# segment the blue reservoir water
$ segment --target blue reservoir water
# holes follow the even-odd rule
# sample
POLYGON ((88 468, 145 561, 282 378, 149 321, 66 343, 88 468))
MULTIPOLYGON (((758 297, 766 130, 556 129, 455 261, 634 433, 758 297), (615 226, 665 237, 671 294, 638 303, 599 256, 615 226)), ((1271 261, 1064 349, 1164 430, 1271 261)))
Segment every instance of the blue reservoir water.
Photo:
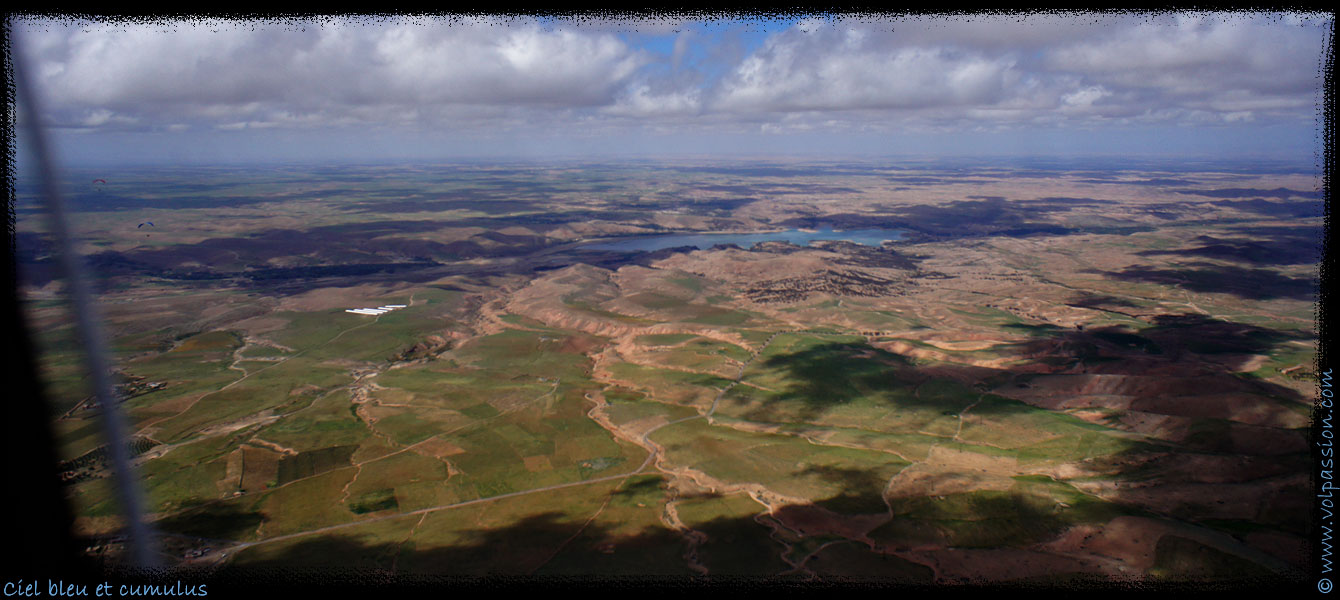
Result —
POLYGON ((758 243, 768 241, 784 241, 800 246, 807 246, 810 242, 820 240, 832 240, 847 241, 870 246, 879 246, 886 240, 896 240, 902 237, 903 231, 888 229, 865 229, 838 231, 828 228, 815 231, 794 230, 765 233, 703 233, 644 236, 588 245, 588 249, 619 251, 653 251, 671 247, 693 246, 699 249, 706 249, 716 245, 732 243, 744 248, 751 248, 758 243))

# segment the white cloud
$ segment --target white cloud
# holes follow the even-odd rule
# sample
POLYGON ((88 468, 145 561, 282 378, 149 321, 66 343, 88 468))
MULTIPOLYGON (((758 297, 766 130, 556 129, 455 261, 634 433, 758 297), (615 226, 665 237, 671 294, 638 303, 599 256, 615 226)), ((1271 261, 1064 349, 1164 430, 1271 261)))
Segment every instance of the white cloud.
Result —
POLYGON ((114 113, 108 110, 102 109, 94 111, 86 117, 84 119, 81 124, 90 127, 95 127, 106 123, 110 121, 114 113))
POLYGON ((914 110, 952 106, 984 106, 1012 100, 1014 89, 1029 89, 1028 75, 1016 69, 1016 58, 1009 55, 989 55, 979 52, 932 46, 897 47, 886 44, 889 34, 880 35, 873 31, 819 26, 804 31, 799 24, 793 30, 771 37, 760 50, 744 60, 724 81, 714 106, 722 110, 781 112, 803 110, 845 110, 864 109, 914 110))
POLYGON ((558 106, 597 106, 610 103, 627 78, 647 59, 612 35, 564 31, 542 31, 537 26, 481 27, 451 27, 439 22, 425 26, 409 24, 359 26, 347 23, 309 24, 306 31, 240 24, 215 30, 184 25, 169 33, 154 25, 105 26, 88 30, 50 24, 47 32, 30 32, 39 77, 54 113, 76 107, 90 107, 122 113, 169 114, 179 119, 225 119, 265 112, 317 112, 337 120, 357 107, 456 104, 558 106))
POLYGON ((923 118, 941 121, 958 119, 964 127, 979 121, 1051 122, 1056 123, 1135 118, 1176 120, 1196 111, 1231 113, 1273 111, 1273 117, 1300 120, 1313 118, 1312 106, 1320 84, 1316 76, 1324 23, 1312 18, 1284 26, 1277 17, 1245 18, 1222 14, 1170 14, 1151 17, 1027 17, 1020 20, 968 18, 961 21, 932 18, 893 23, 892 31, 878 27, 837 27, 807 22, 772 37, 729 74, 708 106, 721 111, 786 113, 815 110, 836 111, 881 110, 886 120, 911 123, 923 118))
POLYGON ((598 131, 607 136, 630 130, 781 131, 963 130, 1104 123, 1232 123, 1313 120, 1322 80, 1317 77, 1329 15, 1166 14, 1154 15, 1062 15, 809 19, 781 30, 754 20, 711 25, 674 18, 644 23, 632 18, 586 22, 460 17, 445 19, 398 17, 381 20, 107 23, 27 21, 23 38, 46 96, 49 117, 62 127, 102 130, 312 129, 351 126, 461 131, 598 131), (744 45, 745 35, 763 35, 762 44, 744 45), (640 45, 652 34, 661 46, 640 45))
POLYGON ((1049 50, 1044 63, 1049 70, 1081 74, 1090 82, 1114 89, 1141 89, 1150 91, 1154 100, 1167 106, 1178 106, 1232 93, 1263 97, 1297 96, 1318 89, 1317 77, 1321 48, 1319 30, 1316 26, 1282 25, 1271 20, 1209 15, 1200 17, 1180 16, 1173 25, 1141 24, 1099 32, 1090 40, 1049 50))
POLYGON ((817 28, 804 33, 788 32, 770 39, 761 50, 743 61, 725 80, 715 106, 723 110, 748 111, 842 110, 869 108, 892 109, 915 109, 934 106, 991 103, 999 100, 1006 92, 1006 84, 1019 78, 1011 58, 958 53, 939 48, 912 48, 890 49, 867 47, 865 34, 857 36, 828 28, 817 28))
POLYGON ((678 116, 694 115, 700 112, 702 104, 699 89, 680 90, 661 93, 653 93, 647 84, 632 86, 624 95, 619 98, 617 103, 605 109, 606 113, 611 115, 635 117, 678 116))
POLYGON ((1072 107, 1086 107, 1091 106, 1097 101, 1112 94, 1101 86, 1090 86, 1062 96, 1061 100, 1064 105, 1072 107))

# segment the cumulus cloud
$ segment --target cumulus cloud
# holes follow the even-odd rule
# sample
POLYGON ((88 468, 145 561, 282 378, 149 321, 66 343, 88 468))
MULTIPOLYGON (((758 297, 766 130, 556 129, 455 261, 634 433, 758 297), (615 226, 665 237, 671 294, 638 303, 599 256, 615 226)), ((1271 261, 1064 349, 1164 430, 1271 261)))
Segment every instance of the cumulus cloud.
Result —
POLYGON ((103 23, 19 22, 54 125, 84 130, 147 130, 306 129, 349 126, 531 131, 549 129, 617 132, 619 127, 711 131, 872 131, 913 128, 970 130, 1103 123, 1237 123, 1313 119, 1321 83, 1318 72, 1329 16, 1164 13, 1157 15, 1051 15, 888 18, 881 16, 802 20, 787 26, 760 27, 757 20, 722 26, 672 18, 639 24, 637 19, 584 22, 462 18, 259 22, 103 23))
POLYGON ((58 120, 71 121, 68 111, 86 107, 126 114, 169 115, 177 119, 227 120, 242 117, 264 116, 293 124, 284 114, 321 114, 333 119, 354 115, 360 108, 453 105, 554 106, 599 106, 611 103, 627 78, 648 59, 613 35, 565 31, 542 31, 538 26, 452 27, 445 23, 379 25, 315 24, 298 30, 237 24, 220 30, 186 25, 165 31, 161 25, 134 25, 81 28, 50 24, 45 32, 30 32, 39 79, 58 120))
POLYGON ((642 84, 630 88, 614 105, 607 108, 605 112, 612 115, 635 117, 684 116, 697 114, 701 109, 701 92, 697 89, 678 90, 659 93, 654 93, 648 85, 642 84))
POLYGON ((974 18, 958 22, 934 17, 885 27, 871 26, 847 27, 844 23, 804 22, 772 38, 734 69, 718 91, 713 109, 745 112, 844 111, 882 108, 888 117, 907 124, 924 118, 959 118, 965 127, 982 120, 1072 121, 1158 115, 1171 120, 1204 111, 1224 113, 1226 121, 1242 120, 1247 111, 1266 112, 1281 118, 1310 119, 1319 83, 1317 76, 1322 38, 1319 23, 1297 19, 1282 24, 1278 18, 1241 18, 1230 15, 1167 15, 1152 19, 1100 18, 1096 25, 1076 18, 1036 17, 1012 20, 974 18))
POLYGON ((715 108, 736 111, 769 111, 842 110, 867 108, 890 109, 914 109, 950 105, 991 104, 1006 96, 1008 87, 1022 77, 1011 58, 966 54, 940 48, 873 49, 866 46, 869 37, 860 31, 803 30, 799 24, 795 30, 770 39, 761 50, 743 61, 723 83, 715 108))
POLYGON ((1045 62, 1049 69, 1084 74, 1093 81, 1123 88, 1153 89, 1170 102, 1201 99, 1236 91, 1261 96, 1285 96, 1309 92, 1317 88, 1318 61, 1321 50, 1316 30, 1259 20, 1224 18, 1183 19, 1172 25, 1141 24, 1115 30, 1088 40, 1049 51, 1045 62))

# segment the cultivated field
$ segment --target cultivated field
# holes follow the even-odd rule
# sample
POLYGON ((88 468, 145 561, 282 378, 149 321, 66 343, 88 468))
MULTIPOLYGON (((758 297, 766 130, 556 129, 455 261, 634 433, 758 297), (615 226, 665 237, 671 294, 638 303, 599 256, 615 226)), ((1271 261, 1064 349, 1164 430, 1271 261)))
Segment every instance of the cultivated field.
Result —
MULTIPOLYGON (((1288 166, 1178 165, 713 164, 608 164, 155 170, 70 174, 77 229, 94 266, 153 523, 172 540, 174 562, 199 569, 357 567, 409 574, 748 576, 794 581, 857 578, 909 583, 1279 579, 1293 581, 1308 564, 1307 422, 1315 387, 1315 297, 1322 205, 1314 176, 1288 166), (820 229, 896 229, 904 235, 877 248, 838 240, 619 253, 588 248, 592 240, 644 234, 820 229), (344 309, 406 304, 379 317, 345 313, 344 309)), ((118 520, 97 423, 47 239, 25 186, 19 185, 18 232, 28 317, 38 339, 77 526, 95 552, 116 561, 118 520)))

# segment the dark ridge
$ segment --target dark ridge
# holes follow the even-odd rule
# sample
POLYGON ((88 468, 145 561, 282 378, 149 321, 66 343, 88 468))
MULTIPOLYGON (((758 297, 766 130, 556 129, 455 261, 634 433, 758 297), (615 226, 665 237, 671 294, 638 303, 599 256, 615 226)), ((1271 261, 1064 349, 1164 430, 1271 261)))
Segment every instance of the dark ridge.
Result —
POLYGON ((1082 183, 1132 185, 1165 187, 1168 186, 1180 186, 1197 185, 1201 182, 1185 179, 1155 178, 1148 179, 1125 180, 1109 179, 1082 179, 1077 181, 1082 183))
POLYGON ((1264 198, 1273 197, 1282 200, 1286 200, 1291 197, 1297 197, 1309 199, 1323 199, 1323 191, 1314 191, 1294 190, 1282 187, 1271 190, 1248 188, 1231 188, 1212 190, 1174 190, 1177 194, 1196 195, 1217 198, 1264 198))
POLYGON ((713 166, 671 166, 660 167, 665 170, 689 173, 704 173, 752 177, 807 177, 837 175, 875 175, 879 173, 871 169, 861 169, 841 168, 826 166, 818 166, 803 168, 760 166, 717 167, 713 166))
POLYGON ((1174 268, 1162 269, 1144 266, 1134 266, 1118 272, 1096 271, 1092 270, 1084 272, 1098 273, 1113 279, 1143 282, 1182 287, 1193 292, 1230 294, 1244 299, 1263 300, 1278 298, 1312 301, 1316 298, 1317 282, 1311 279, 1289 277, 1274 271, 1263 269, 1252 269, 1203 263, 1191 265, 1202 268, 1174 268))
POLYGON ((691 186, 695 189, 706 191, 742 194, 770 194, 774 195, 839 193, 858 194, 864 192, 855 188, 803 183, 759 183, 757 184, 700 184, 691 186))
POLYGON ((1106 306, 1115 306, 1133 308, 1138 308, 1138 305, 1127 300, 1110 296, 1093 294, 1088 292, 1083 292, 1068 301, 1069 306, 1081 307, 1084 308, 1106 306))
POLYGON ((79 193, 70 195, 68 206, 72 212, 115 212, 145 209, 199 209, 224 208, 283 201, 284 197, 227 196, 151 198, 123 195, 110 192, 104 193, 79 193))
POLYGON ((1295 218, 1320 217, 1324 215, 1325 206, 1323 202, 1317 201, 1309 201, 1277 202, 1257 198, 1252 200, 1240 201, 1224 201, 1214 202, 1216 206, 1240 210, 1277 218, 1295 218))
POLYGON ((1116 205, 1121 203, 1117 201, 1088 198, 1062 197, 1044 197, 1033 200, 1024 200, 1025 203, 1033 202, 1045 204, 1051 204, 1089 206, 1099 206, 1116 205))
POLYGON ((1316 239, 1305 241, 1289 240, 1281 242, 1269 241, 1232 240, 1220 239, 1208 236, 1199 236, 1195 241, 1204 242, 1202 246, 1169 250, 1148 250, 1137 253, 1143 256, 1168 255, 1205 258, 1262 265, 1282 265, 1315 264, 1320 260, 1320 241, 1316 239))

